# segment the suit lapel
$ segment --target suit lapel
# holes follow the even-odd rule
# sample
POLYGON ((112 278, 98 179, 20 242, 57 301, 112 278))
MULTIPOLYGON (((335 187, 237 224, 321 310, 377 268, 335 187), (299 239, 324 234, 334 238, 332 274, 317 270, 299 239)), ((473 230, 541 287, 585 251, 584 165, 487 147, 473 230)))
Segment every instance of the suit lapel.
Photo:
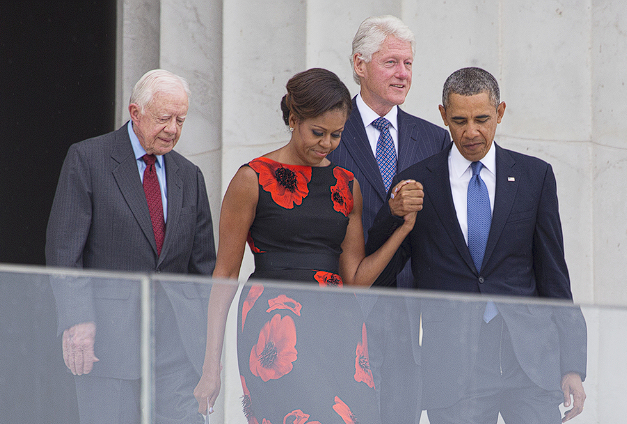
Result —
POLYGON ((353 99, 353 109, 349 118, 345 125, 345 129, 342 134, 342 142, 354 161, 360 168, 367 181, 373 186, 383 202, 387 195, 379 169, 365 130, 362 119, 356 104, 355 99, 353 99))
POLYGON ((494 207, 490 231, 487 243, 482 267, 487 265, 490 258, 501 235, 508 217, 512 208, 520 181, 520 174, 514 167, 515 161, 510 154, 495 143, 496 153, 496 183, 494 207))
POLYGON ((138 169, 129 137, 128 138, 127 126, 125 125, 116 132, 116 142, 111 155, 112 159, 117 163, 113 170, 113 175, 123 196, 144 234, 151 244, 156 254, 156 244, 148 207, 139 175, 138 169))
POLYGON ((457 218, 450 185, 448 163, 449 148, 433 156, 426 165, 427 170, 429 170, 428 178, 423 182, 425 193, 425 199, 431 202, 434 210, 438 216, 453 243, 461 256, 468 265, 470 269, 475 269, 473 261, 457 218))
POLYGON ((168 253, 169 248, 173 241, 173 233, 176 229, 176 224, 179 220, 179 216, 182 208, 182 181, 178 173, 178 165, 172 154, 169 153, 164 156, 164 165, 166 168, 167 194, 167 219, 165 236, 159 261, 160 264, 168 253))

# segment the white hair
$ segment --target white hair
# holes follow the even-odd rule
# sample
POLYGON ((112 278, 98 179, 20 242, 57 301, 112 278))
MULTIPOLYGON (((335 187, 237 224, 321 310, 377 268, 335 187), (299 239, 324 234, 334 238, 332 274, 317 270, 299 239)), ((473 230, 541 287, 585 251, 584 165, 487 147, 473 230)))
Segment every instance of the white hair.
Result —
POLYGON ((185 79, 169 71, 161 69, 157 69, 146 72, 135 85, 130 98, 129 104, 136 104, 143 113, 144 109, 148 106, 157 92, 168 92, 177 91, 183 88, 189 98, 191 94, 188 83, 185 79))
POLYGON ((391 35, 400 40, 411 43, 412 54, 415 53, 415 37, 411 30, 399 19, 390 15, 384 15, 382 16, 370 17, 364 20, 360 25, 354 37, 352 44, 352 53, 350 59, 351 64, 353 67, 353 77, 356 83, 360 85, 360 80, 354 69, 354 55, 359 53, 359 57, 366 62, 370 62, 373 54, 377 52, 387 37, 391 35))

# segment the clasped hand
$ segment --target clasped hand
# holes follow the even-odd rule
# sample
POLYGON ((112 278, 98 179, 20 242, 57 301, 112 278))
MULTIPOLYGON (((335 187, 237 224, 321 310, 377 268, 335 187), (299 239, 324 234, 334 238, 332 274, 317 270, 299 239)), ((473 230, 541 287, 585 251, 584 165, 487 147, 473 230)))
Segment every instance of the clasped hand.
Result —
POLYGON ((405 221, 414 220, 417 212, 422 210, 424 195, 423 187, 421 183, 413 180, 403 180, 394 187, 388 203, 392 214, 399 217, 404 217, 405 221))

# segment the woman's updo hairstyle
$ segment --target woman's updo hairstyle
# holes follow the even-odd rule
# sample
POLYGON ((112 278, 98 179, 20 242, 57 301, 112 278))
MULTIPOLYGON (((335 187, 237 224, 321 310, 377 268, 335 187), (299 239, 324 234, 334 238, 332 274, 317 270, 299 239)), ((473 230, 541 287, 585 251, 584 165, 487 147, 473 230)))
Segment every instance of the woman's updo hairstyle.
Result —
POLYGON ((281 108, 285 124, 289 126, 289 119, 290 113, 300 121, 319 116, 328 111, 336 109, 341 109, 345 111, 348 118, 352 108, 352 104, 349 91, 343 82, 333 72, 320 68, 313 68, 294 75, 286 84, 287 94, 281 99, 281 108))

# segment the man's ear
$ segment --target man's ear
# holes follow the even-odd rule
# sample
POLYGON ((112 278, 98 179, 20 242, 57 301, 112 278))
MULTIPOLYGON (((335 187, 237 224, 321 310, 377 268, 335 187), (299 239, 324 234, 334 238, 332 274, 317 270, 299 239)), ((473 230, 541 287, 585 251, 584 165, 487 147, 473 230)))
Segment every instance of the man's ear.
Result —
POLYGON ((355 73, 361 78, 365 78, 365 67, 366 63, 362 58, 360 53, 355 53, 353 57, 353 64, 355 73))
POLYGON ((449 124, 446 115, 446 111, 444 107, 445 106, 439 105, 439 110, 445 126, 448 126, 449 124))
POLYGON ((505 102, 501 102, 497 108, 497 123, 500 124, 506 108, 506 104, 505 102))
POLYGON ((129 114, 133 122, 138 122, 141 114, 141 111, 138 105, 132 102, 129 106, 129 114))

